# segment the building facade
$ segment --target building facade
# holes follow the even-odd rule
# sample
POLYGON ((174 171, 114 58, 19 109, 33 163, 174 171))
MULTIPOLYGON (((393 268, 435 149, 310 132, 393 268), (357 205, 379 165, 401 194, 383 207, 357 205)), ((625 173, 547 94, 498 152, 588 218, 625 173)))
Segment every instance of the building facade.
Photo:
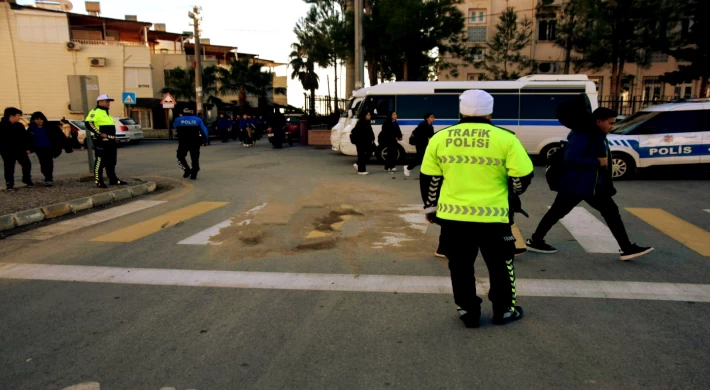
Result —
MULTIPOLYGON (((86 80, 87 97, 105 93, 116 99, 111 110, 114 116, 129 116, 146 129, 165 129, 167 125, 160 101, 166 78, 176 66, 191 70, 195 61, 194 45, 187 42, 189 35, 166 32, 160 24, 155 31, 150 23, 63 12, 19 5, 5 0, 0 0, 0 54, 3 64, 0 79, 0 107, 16 106, 26 112, 41 111, 50 119, 70 118, 79 119, 83 116, 82 92, 76 81, 80 78, 86 80), (129 107, 124 106, 121 98, 123 91, 136 93, 137 102, 129 107)), ((230 60, 241 57, 236 48, 205 44, 203 50, 204 66, 214 65, 227 67, 230 60)), ((270 68, 281 65, 268 60, 259 59, 257 55, 246 55, 270 68)), ((286 105, 285 96, 278 96, 273 99, 275 103, 286 105)), ((236 96, 222 96, 224 102, 236 101, 236 96)), ((257 97, 249 97, 252 107, 259 105, 257 97)), ((282 86, 282 80, 275 78, 274 87, 282 86)), ((90 110, 96 102, 88 102, 90 110)))
MULTIPOLYGON (((563 12, 564 0, 554 0, 550 5, 543 8, 537 7, 541 0, 465 0, 459 7, 466 18, 466 29, 469 46, 484 46, 496 33, 495 29, 501 15, 508 6, 515 8, 519 20, 527 18, 533 22, 533 35, 531 44, 522 52, 537 62, 534 74, 559 74, 563 72, 565 56, 562 48, 555 45, 557 23, 563 12)), ((664 73, 677 70, 678 63, 674 58, 659 52, 653 56, 651 66, 645 69, 634 64, 626 64, 624 71, 626 76, 623 81, 622 98, 627 99, 652 100, 670 97, 692 97, 700 95, 700 81, 681 85, 672 85, 661 82, 660 78, 664 73)), ((582 71, 596 83, 600 97, 611 96, 611 69, 603 69, 598 71, 588 70, 582 71)), ((475 68, 474 64, 458 62, 457 66, 459 75, 453 78, 446 72, 439 75, 439 80, 478 80, 484 70, 475 68)), ((476 58, 482 61, 482 54, 476 58)))

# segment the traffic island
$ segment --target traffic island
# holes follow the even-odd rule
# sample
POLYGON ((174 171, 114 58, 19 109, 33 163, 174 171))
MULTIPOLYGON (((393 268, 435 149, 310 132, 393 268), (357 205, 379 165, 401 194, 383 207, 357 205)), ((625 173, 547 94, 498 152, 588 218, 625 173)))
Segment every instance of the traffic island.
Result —
POLYGON ((92 183, 84 183, 80 180, 75 183, 82 183, 77 187, 87 187, 85 192, 98 192, 90 196, 62 201, 45 206, 37 203, 62 197, 66 198, 69 194, 82 193, 75 187, 66 187, 71 189, 64 193, 55 191, 63 189, 60 182, 54 187, 44 187, 24 188, 11 192, 3 192, 0 196, 1 210, 15 209, 30 205, 31 208, 0 215, 0 232, 58 217, 126 200, 156 191, 158 187, 154 181, 147 182, 133 181, 129 187, 102 189, 95 188, 92 183), (101 193, 95 190, 104 190, 101 193))

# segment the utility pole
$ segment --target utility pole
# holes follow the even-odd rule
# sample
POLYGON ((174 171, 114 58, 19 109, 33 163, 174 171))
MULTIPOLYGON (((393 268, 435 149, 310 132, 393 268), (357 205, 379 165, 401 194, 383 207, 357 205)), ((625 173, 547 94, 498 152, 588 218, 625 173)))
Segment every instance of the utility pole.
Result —
POLYGON ((193 19, 195 46, 195 57, 196 61, 195 76, 196 100, 196 114, 202 113, 203 107, 203 99, 202 76, 202 59, 199 24, 200 20, 200 12, 202 8, 194 5, 192 12, 188 12, 188 16, 193 19))
POLYGON ((362 45, 363 37, 362 24, 363 4, 363 0, 354 0, 355 45, 355 51, 354 55, 355 63, 355 89, 359 89, 364 87, 364 54, 362 45))
MULTIPOLYGON (((352 96, 353 91, 355 88, 355 63, 353 55, 349 55, 346 62, 345 76, 346 80, 345 86, 346 86, 345 98, 348 99, 352 96)), ((355 9, 354 4, 354 0, 346 0, 346 11, 351 11, 355 9)))

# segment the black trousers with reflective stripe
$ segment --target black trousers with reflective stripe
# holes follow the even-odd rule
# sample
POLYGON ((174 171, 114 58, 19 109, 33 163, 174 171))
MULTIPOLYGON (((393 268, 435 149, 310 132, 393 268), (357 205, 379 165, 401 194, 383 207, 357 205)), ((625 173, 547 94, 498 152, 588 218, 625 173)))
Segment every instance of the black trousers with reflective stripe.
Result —
POLYGON ((95 163, 94 166, 94 178, 96 183, 101 183, 104 181, 103 176, 103 170, 106 169, 106 174, 110 181, 114 182, 118 180, 115 170, 117 162, 117 148, 116 143, 94 140, 95 163), (100 143, 100 146, 95 144, 100 143))
POLYGON ((513 261, 515 250, 515 242, 510 225, 503 223, 477 223, 440 220, 442 231, 440 240, 449 263, 455 303, 466 311, 476 314, 480 314, 480 305, 482 301, 476 294, 474 263, 480 250, 489 272, 490 286, 488 297, 492 303, 494 313, 501 313, 507 311, 516 304, 517 296, 513 261))
POLYGON ((177 151, 177 159, 180 167, 185 171, 192 171, 196 172, 200 170, 199 157, 200 159, 200 147, 199 141, 179 143, 177 151), (186 157, 189 152, 192 164, 192 169, 187 162, 186 157))

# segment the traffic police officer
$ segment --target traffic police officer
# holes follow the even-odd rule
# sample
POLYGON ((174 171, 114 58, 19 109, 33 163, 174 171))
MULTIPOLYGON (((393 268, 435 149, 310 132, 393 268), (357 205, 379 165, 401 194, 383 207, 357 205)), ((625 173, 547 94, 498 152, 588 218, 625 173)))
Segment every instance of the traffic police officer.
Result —
POLYGON ((94 174, 95 184, 100 188, 108 188, 103 179, 103 170, 105 169, 111 185, 126 185, 127 183, 120 180, 116 177, 115 169, 117 162, 116 125, 109 113, 110 104, 115 100, 104 94, 97 97, 97 107, 89 112, 85 120, 86 127, 89 131, 92 138, 95 153, 94 174))
POLYGON ((481 90, 468 90, 460 96, 460 111, 463 118, 457 125, 441 130, 432 137, 426 151, 421 170, 421 190, 428 221, 440 224, 442 228, 441 238, 449 264, 455 301, 461 319, 468 328, 478 328, 480 320, 481 300, 476 294, 474 271, 474 262, 480 249, 489 271, 490 279, 489 298, 493 305, 493 323, 501 325, 518 320, 524 315, 522 309, 518 306, 513 261, 515 250, 515 242, 510 225, 509 184, 512 191, 519 196, 525 191, 533 176, 533 165, 526 151, 513 132, 492 125, 490 120, 493 112, 493 96, 481 90))
POLYGON ((180 167, 184 170, 183 178, 190 177, 191 180, 196 180, 200 168, 199 161, 201 145, 208 139, 208 131, 204 123, 201 118, 194 116, 191 110, 185 108, 184 114, 177 118, 174 123, 178 139, 177 159, 180 167), (187 164, 186 157, 189 152, 192 164, 192 168, 187 164))

